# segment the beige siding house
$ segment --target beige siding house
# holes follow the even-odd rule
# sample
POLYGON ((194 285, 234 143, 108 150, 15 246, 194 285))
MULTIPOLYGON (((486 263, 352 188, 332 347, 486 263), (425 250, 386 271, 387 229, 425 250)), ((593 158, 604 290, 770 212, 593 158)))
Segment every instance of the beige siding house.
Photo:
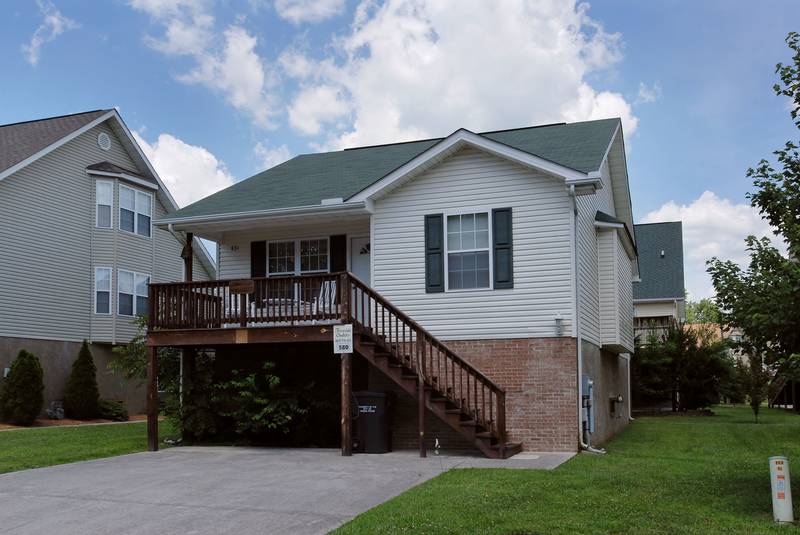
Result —
POLYGON ((353 321, 363 343, 356 352, 370 372, 367 387, 398 391, 393 446, 406 447, 419 442, 417 407, 422 404, 435 416, 425 437, 461 437, 491 457, 514 451, 574 450, 605 441, 629 422, 629 354, 633 349, 631 284, 638 271, 623 135, 618 118, 480 133, 459 130, 444 138, 302 155, 241 182, 156 221, 159 227, 188 232, 218 242, 220 280, 213 286, 163 285, 164 314, 151 325, 151 346, 213 347, 235 353, 241 345, 286 339, 296 343, 330 337, 330 320, 353 321), (177 290, 193 297, 188 314, 172 309, 168 296, 177 290), (354 295, 351 306, 341 308, 348 295, 354 295), (396 359, 388 368, 380 358, 396 359))
MULTIPOLYGON (((148 282, 182 279, 183 264, 180 257, 185 235, 153 226, 152 222, 178 207, 145 158, 115 109, 97 111, 0 126, 0 249, 3 259, 0 263, 0 371, 8 368, 20 349, 30 350, 39 356, 45 371, 46 401, 59 400, 72 363, 83 339, 92 342, 102 397, 126 400, 131 411, 140 412, 145 404, 142 389, 125 385, 109 372, 106 365, 114 345, 127 343, 136 333, 133 317, 146 311, 148 282)), ((210 279, 215 277, 215 267, 209 256, 202 250, 195 255, 195 277, 210 279)))

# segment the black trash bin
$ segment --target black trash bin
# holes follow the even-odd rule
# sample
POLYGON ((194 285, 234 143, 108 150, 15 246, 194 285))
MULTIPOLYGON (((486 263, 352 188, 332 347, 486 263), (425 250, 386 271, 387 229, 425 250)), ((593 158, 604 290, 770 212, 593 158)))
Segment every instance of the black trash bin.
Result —
POLYGON ((358 408, 358 414, 354 421, 354 451, 358 453, 385 453, 391 451, 390 418, 391 394, 386 392, 368 391, 354 392, 358 408))

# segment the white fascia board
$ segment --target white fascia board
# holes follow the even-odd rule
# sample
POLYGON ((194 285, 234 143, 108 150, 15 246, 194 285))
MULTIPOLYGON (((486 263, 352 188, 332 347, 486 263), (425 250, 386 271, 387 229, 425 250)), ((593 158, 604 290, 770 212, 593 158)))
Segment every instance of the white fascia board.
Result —
POLYGON ((159 190, 158 185, 152 183, 137 177, 124 173, 119 173, 91 170, 86 169, 86 172, 91 176, 98 176, 119 178, 136 184, 155 191, 159 190))
POLYGON ((363 202, 346 202, 341 204, 329 205, 311 205, 305 206, 254 211, 207 215, 203 216, 192 216, 160 219, 154 222, 155 226, 164 227, 179 225, 186 225, 194 223, 204 223, 258 220, 266 220, 279 217, 313 215, 334 213, 341 214, 350 212, 368 214, 367 203, 363 202))
POLYGON ((636 304, 657 303, 662 302, 667 303, 680 302, 684 301, 684 298, 670 297, 664 297, 662 298, 657 298, 637 299, 633 299, 633 303, 636 304))
POLYGON ((42 149, 36 153, 0 173, 0 181, 14 173, 36 161, 42 157, 72 140, 94 127, 114 116, 117 111, 111 110, 85 125, 42 149))
POLYGON ((420 167, 449 151, 458 149, 462 146, 471 146, 497 156, 563 179, 569 184, 580 182, 593 181, 587 174, 561 165, 492 140, 464 129, 460 129, 435 145, 385 176, 378 181, 348 199, 349 201, 358 202, 373 198, 420 167))

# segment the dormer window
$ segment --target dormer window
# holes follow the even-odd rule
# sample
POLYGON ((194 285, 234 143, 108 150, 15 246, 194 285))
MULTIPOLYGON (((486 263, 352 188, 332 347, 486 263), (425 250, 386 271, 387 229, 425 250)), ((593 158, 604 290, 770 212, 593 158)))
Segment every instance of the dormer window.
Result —
POLYGON ((120 229, 146 237, 151 237, 152 195, 129 187, 120 185, 120 229))
POLYGON ((99 228, 112 228, 112 210, 114 185, 112 181, 106 180, 97 180, 96 184, 96 226, 99 228))

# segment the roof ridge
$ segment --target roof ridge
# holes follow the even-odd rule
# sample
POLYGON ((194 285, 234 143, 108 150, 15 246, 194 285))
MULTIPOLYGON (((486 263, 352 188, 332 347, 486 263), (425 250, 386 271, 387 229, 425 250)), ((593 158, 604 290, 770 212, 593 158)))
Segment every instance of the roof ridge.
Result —
POLYGON ((682 220, 677 220, 675 221, 651 222, 647 223, 635 223, 634 226, 654 225, 659 224, 674 224, 678 223, 682 224, 682 220))
POLYGON ((93 113, 102 112, 107 112, 112 110, 110 109, 96 109, 92 110, 62 115, 29 120, 10 123, 0 125, 0 128, 15 126, 32 123, 65 118, 75 116, 93 113))
MULTIPOLYGON (((620 117, 610 117, 610 118, 571 122, 567 122, 549 123, 545 124, 486 131, 476 132, 477 135, 486 135, 516 131, 528 130, 558 126, 565 126, 611 120, 620 120, 620 117)), ((350 147, 337 151, 329 151, 326 153, 352 151, 356 150, 407 144, 434 141, 446 139, 452 133, 447 136, 443 136, 404 141, 370 145, 350 147)), ((469 130, 463 127, 461 127, 453 132, 460 130, 469 130)), ((310 153, 313 154, 325 154, 326 152, 321 153, 310 153)))

